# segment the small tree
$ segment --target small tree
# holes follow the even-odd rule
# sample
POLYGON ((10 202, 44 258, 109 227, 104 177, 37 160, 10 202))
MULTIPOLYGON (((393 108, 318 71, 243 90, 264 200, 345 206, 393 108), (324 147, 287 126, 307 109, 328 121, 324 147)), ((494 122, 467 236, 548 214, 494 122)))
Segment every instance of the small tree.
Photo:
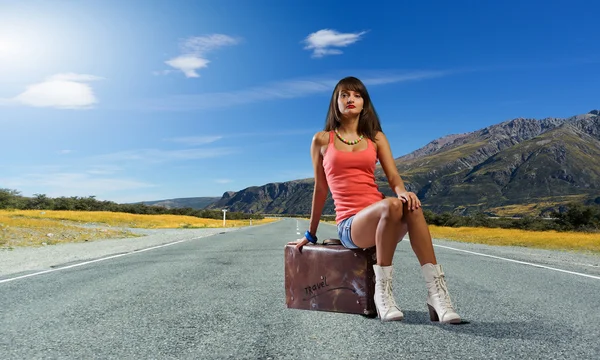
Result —
POLYGON ((0 191, 0 209, 11 209, 18 208, 19 206, 21 196, 19 191, 10 189, 2 188, 0 191))
POLYGON ((30 209, 36 209, 43 210, 41 209, 49 210, 53 208, 53 199, 49 198, 44 194, 34 194, 34 197, 29 199, 27 206, 30 209))

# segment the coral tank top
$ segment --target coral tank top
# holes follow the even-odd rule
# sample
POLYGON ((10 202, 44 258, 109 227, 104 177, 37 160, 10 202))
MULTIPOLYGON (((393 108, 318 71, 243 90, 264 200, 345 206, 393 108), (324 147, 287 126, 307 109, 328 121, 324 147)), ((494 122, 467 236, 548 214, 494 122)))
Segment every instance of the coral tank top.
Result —
POLYGON ((335 207, 336 217, 337 223, 355 214, 362 209, 378 201, 382 200, 385 196, 380 192, 376 183, 374 174, 377 161, 377 155, 375 147, 370 139, 364 138, 368 143, 367 149, 355 152, 341 151, 335 148, 334 143, 334 132, 330 130, 329 143, 323 159, 323 164, 326 177, 335 207))

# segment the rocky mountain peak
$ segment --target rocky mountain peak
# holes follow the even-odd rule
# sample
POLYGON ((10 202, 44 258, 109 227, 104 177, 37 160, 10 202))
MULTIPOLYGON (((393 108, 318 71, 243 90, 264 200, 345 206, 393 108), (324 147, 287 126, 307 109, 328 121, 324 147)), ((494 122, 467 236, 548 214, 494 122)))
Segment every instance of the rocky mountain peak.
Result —
MULTIPOLYGON (((595 159, 600 159, 600 110, 593 110, 588 113, 566 118, 547 118, 541 119, 517 118, 483 128, 469 133, 449 135, 432 141, 422 148, 394 160, 408 189, 417 193, 425 206, 435 211, 480 211, 508 205, 525 204, 534 205, 539 209, 576 197, 582 200, 598 198, 600 187, 600 167, 595 159)), ((226 206, 232 210, 290 214, 310 214, 314 179, 309 178, 246 188, 236 193, 229 193, 210 207, 226 206)), ((381 191, 388 196, 394 196, 379 166, 376 172, 376 179, 381 191)), ((322 213, 331 215, 336 211, 329 195, 322 213)))
POLYGON ((495 138, 509 138, 518 142, 532 138, 561 125, 566 121, 564 119, 548 118, 541 120, 522 118, 517 118, 512 120, 511 120, 487 127, 481 130, 480 134, 484 135, 488 134, 495 138))
POLYGON ((235 194, 237 193, 234 191, 226 191, 222 196, 223 199, 228 199, 230 198, 235 194))
POLYGON ((419 149, 401 157, 397 160, 409 160, 429 155, 434 153, 445 147, 458 143, 463 139, 469 136, 471 133, 465 133, 461 134, 454 134, 448 135, 432 141, 423 147, 419 149))

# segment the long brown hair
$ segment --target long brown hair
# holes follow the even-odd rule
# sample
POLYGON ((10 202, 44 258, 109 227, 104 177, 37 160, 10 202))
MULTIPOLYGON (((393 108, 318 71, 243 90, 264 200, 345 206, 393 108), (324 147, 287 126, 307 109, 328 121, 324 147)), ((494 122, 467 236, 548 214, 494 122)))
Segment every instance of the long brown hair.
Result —
POLYGON ((332 131, 339 127, 341 115, 337 105, 337 97, 340 91, 344 90, 353 91, 360 93, 363 100, 363 109, 359 116, 358 127, 357 131, 359 135, 363 135, 375 142, 376 133, 382 130, 379 118, 372 103, 368 92, 365 85, 356 77, 345 77, 337 83, 333 91, 325 124, 324 131, 332 131))

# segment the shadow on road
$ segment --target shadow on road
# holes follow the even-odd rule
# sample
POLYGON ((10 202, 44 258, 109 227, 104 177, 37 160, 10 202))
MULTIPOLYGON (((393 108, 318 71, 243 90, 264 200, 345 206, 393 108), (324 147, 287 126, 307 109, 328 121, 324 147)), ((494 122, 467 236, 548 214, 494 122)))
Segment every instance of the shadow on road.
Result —
POLYGON ((575 337, 576 332, 562 324, 551 324, 540 321, 480 321, 476 319, 463 319, 463 322, 459 324, 442 324, 430 321, 428 312, 424 311, 419 311, 403 310, 405 317, 403 322, 409 325, 423 325, 436 326, 443 330, 470 335, 500 339, 521 339, 551 341, 564 341, 575 337))

